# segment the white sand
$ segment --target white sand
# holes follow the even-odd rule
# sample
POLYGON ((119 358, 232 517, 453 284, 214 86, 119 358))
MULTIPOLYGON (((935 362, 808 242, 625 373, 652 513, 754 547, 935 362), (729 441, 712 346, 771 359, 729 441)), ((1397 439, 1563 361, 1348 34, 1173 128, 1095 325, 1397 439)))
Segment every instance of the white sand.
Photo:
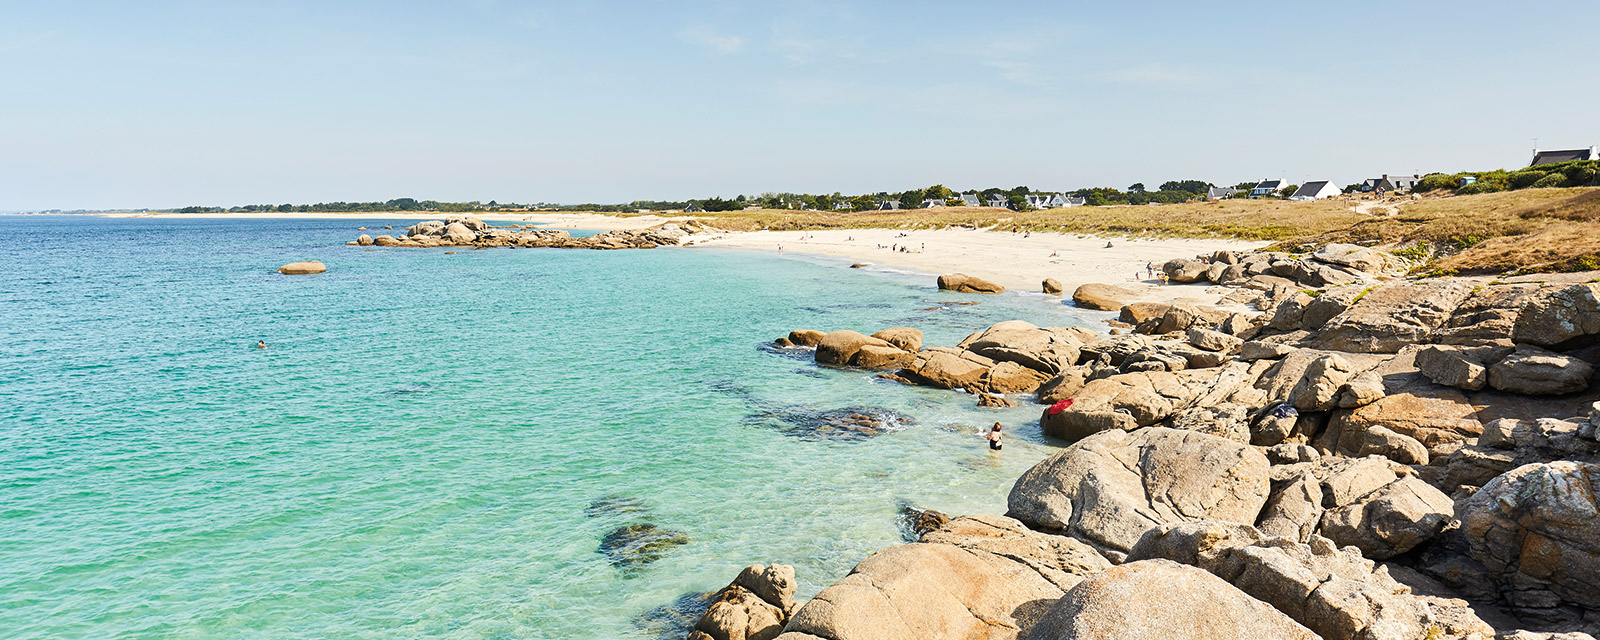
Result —
POLYGON ((1219 294, 1194 285, 1159 286, 1146 278, 1144 269, 1148 262, 1158 267, 1167 260, 1213 253, 1218 250, 1251 250, 1270 243, 1229 240, 1183 239, 1124 239, 1049 233, 1014 234, 1010 232, 952 228, 937 230, 863 229, 848 230, 728 232, 699 234, 690 238, 696 246, 726 246, 846 257, 860 262, 915 270, 933 274, 960 273, 985 279, 1019 291, 1040 291, 1043 278, 1054 278, 1062 283, 1067 297, 1082 283, 1103 283, 1145 290, 1139 299, 1154 301, 1191 298, 1207 302, 1215 301, 1219 294), (907 245, 911 251, 905 254, 887 248, 893 245, 907 245))

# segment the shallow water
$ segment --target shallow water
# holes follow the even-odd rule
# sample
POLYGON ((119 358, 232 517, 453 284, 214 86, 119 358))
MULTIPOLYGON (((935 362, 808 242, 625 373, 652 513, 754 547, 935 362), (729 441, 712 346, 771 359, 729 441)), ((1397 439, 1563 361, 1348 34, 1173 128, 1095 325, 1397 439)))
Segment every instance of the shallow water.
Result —
POLYGON ((969 296, 936 292, 927 276, 850 270, 845 260, 712 249, 596 252, 565 250, 376 250, 342 245, 362 226, 380 230, 385 221, 119 219, 0 215, 0 363, 0 638, 651 638, 659 630, 638 617, 689 592, 719 588, 747 563, 776 561, 796 565, 803 595, 814 594, 872 551, 901 541, 896 515, 905 503, 954 512, 1001 512, 1013 478, 1054 449, 1037 431, 1037 408, 978 409, 970 395, 887 384, 866 373, 819 369, 806 358, 758 347, 792 329, 920 327, 931 344, 950 344, 994 321, 1018 318, 1065 327, 1080 322, 1078 313, 1042 295, 969 296), (608 531, 642 521, 688 538, 653 561, 618 564, 598 550, 608 531), (817 413, 846 407, 887 411, 904 420, 870 438, 819 437, 805 428, 817 413), (1013 428, 1004 452, 987 452, 977 430, 998 419, 1013 428), (273 269, 303 258, 326 261, 329 273, 285 278, 273 269), (976 307, 935 304, 977 299, 976 307))

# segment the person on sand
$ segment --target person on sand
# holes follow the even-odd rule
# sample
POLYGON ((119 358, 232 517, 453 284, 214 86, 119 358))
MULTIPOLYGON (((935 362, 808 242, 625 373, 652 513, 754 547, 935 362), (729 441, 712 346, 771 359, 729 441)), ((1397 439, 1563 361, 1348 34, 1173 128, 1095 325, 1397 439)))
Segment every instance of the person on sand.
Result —
POLYGON ((1002 425, 997 421, 986 435, 986 438, 989 444, 989 449, 998 451, 1002 449, 1002 425))

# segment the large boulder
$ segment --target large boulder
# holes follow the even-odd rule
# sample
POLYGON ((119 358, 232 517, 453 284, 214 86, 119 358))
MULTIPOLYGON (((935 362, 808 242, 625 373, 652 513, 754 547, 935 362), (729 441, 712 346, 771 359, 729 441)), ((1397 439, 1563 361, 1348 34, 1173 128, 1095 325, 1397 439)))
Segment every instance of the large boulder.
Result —
POLYGON ((888 342, 850 330, 841 330, 826 334, 817 345, 815 360, 818 364, 837 366, 852 366, 852 360, 863 347, 870 345, 893 348, 888 342))
POLYGON ((1037 401, 1042 404, 1054 404, 1061 401, 1073 398, 1085 385, 1089 374, 1088 367, 1073 367, 1065 370, 1041 384, 1036 390, 1037 401))
POLYGON ((1162 318, 1172 305, 1166 303, 1146 302, 1137 302, 1125 305, 1121 307, 1118 319, 1121 322, 1137 326, 1152 318, 1162 318))
POLYGON ((1001 293, 1006 290, 1003 286, 974 277, 961 274, 947 274, 939 276, 937 283, 939 289, 968 293, 1001 293))
POLYGON ((1082 285, 1075 290, 1072 296, 1073 300, 1077 307, 1108 311, 1119 311, 1139 294, 1133 290, 1106 284, 1091 283, 1082 285))
POLYGON ((1334 243, 1325 246, 1312 254, 1313 259, 1324 263, 1340 265, 1371 274, 1379 274, 1401 267, 1403 263, 1393 256, 1379 250, 1355 245, 1334 243))
POLYGON ((374 244, 373 238, 371 236, 366 234, 361 234, 356 241, 359 246, 370 246, 374 244))
POLYGON ((446 226, 445 222, 438 220, 421 221, 413 226, 407 228, 407 236, 411 237, 422 236, 444 236, 446 226))
POLYGON ((996 365, 995 361, 965 350, 940 347, 932 347, 919 352, 909 365, 899 371, 901 375, 919 384, 948 389, 965 389, 975 387, 988 371, 996 365))
POLYGON ((1600 336, 1600 282, 1573 285, 1530 298, 1521 310, 1515 322, 1512 337, 1516 342, 1555 348, 1579 346, 1600 336))
POLYGON ((451 222, 445 226, 443 237, 445 241, 458 244, 469 244, 478 238, 478 234, 461 222, 451 222))
POLYGON ((1424 379, 1399 386, 1380 399, 1358 408, 1334 411, 1328 423, 1326 436, 1334 442, 1365 433, 1369 426, 1376 425, 1415 439, 1428 448, 1431 455, 1442 455, 1478 437, 1483 432, 1483 425, 1478 418, 1478 410, 1460 390, 1432 384, 1424 379))
POLYGON ((1066 594, 1023 638, 1027 640, 1124 640, 1142 638, 1189 638, 1213 640, 1321 640, 1316 634, 1265 603, 1250 596, 1205 570, 1159 558, 1120 565, 1083 581, 1066 594))
POLYGON ((1268 534, 1248 526, 1213 522, 1195 522, 1163 526, 1147 533, 1129 555, 1129 562, 1141 562, 1158 558, 1204 569, 1249 595, 1264 602, 1327 639, 1393 640, 1450 639, 1490 640, 1495 630, 1476 616, 1464 600, 1415 595, 1410 588, 1392 578, 1386 566, 1375 564, 1349 547, 1340 548, 1325 538, 1313 536, 1304 542, 1268 534))
POLYGON ((1359 353, 1395 353, 1407 345, 1423 343, 1433 331, 1440 327, 1472 292, 1474 285, 1468 281, 1445 280, 1434 282, 1384 286, 1367 291, 1348 309, 1325 324, 1318 339, 1320 348, 1359 353))
POLYGON ((1053 375, 1076 364, 1086 337, 1093 337, 1084 330, 1054 327, 1042 328, 1023 321, 1006 321, 991 326, 964 339, 957 347, 999 362, 1013 362, 1047 375, 1053 375))
POLYGON ((1488 384, 1498 390, 1531 395, 1561 395, 1587 390, 1594 371, 1593 366, 1582 360, 1533 347, 1524 347, 1488 368, 1488 384))
POLYGON ((857 565, 848 576, 828 587, 794 613, 780 640, 873 640, 891 638, 938 640, 962 640, 970 638, 1015 639, 1020 631, 1031 627, 1044 614, 1047 603, 1054 602, 1088 575, 1106 569, 1110 564, 1081 542, 1031 531, 1014 520, 992 516, 958 518, 923 536, 921 542, 893 547, 877 552, 857 565))
POLYGON ((866 344, 860 347, 849 360, 849 366, 871 370, 898 370, 914 361, 916 356, 916 352, 906 351, 891 345, 866 344))
POLYGON ((1497 576, 1506 601, 1516 609, 1551 609, 1565 605, 1593 611, 1600 610, 1600 465, 1570 461, 1524 465, 1493 480, 1458 505, 1457 510, 1472 556, 1497 576))
POLYGON ((280 274, 289 275, 301 275, 321 273, 326 272, 327 269, 325 265, 319 261, 302 261, 284 265, 277 270, 280 274))
POLYGON ((1513 352, 1512 347, 1493 345, 1475 347, 1431 345, 1418 350, 1415 359, 1415 365, 1422 374, 1439 384, 1474 391, 1480 390, 1488 384, 1488 367, 1513 352))
POLYGON ((1044 374, 1012 362, 999 362, 988 370, 971 389, 996 394, 1031 393, 1037 390, 1049 377, 1044 374))
POLYGON ((920 330, 908 327, 899 327, 882 330, 871 336, 884 341, 902 350, 916 352, 922 349, 924 336, 920 330))
POLYGON ((791 343, 797 346, 810 347, 817 347, 828 334, 820 331, 800 329, 791 331, 788 337, 791 343))
POLYGON ((1359 286, 1343 286, 1326 290, 1304 307, 1298 328, 1309 331, 1317 331, 1330 320, 1347 311, 1366 288, 1359 286))
POLYGON ((1351 376, 1352 368, 1350 363, 1338 355, 1330 354, 1319 357, 1310 363, 1302 377, 1290 391, 1288 400, 1299 411, 1326 411, 1337 407, 1339 393, 1351 376))
POLYGON ((1191 283, 1200 280, 1207 272, 1209 265, 1198 260, 1188 259, 1172 259, 1162 265, 1161 269, 1172 281, 1182 283, 1191 283))
POLYGON ((1058 280, 1051 278, 1045 278, 1041 284, 1041 289, 1045 294, 1056 295, 1060 295, 1063 291, 1063 286, 1058 280))
POLYGON ((1250 446, 1216 436, 1165 428, 1150 428, 1131 433, 1109 431, 1090 437, 1032 467, 1017 480, 1008 498, 1008 515, 1037 529, 1064 533, 1085 540, 1113 558, 1126 553, 1144 532, 1160 524, 1206 519, 1253 524, 1270 491, 1268 459, 1250 446))
POLYGON ((796 586, 793 567, 775 564, 769 567, 757 564, 745 568, 732 583, 713 595, 708 609, 697 622, 687 640, 769 640, 778 636, 794 612, 797 606, 793 598, 796 586))
POLYGON ((1328 538, 1342 546, 1354 546, 1369 558, 1386 559, 1406 552, 1438 534, 1450 522, 1453 503, 1448 496, 1416 477, 1408 467, 1377 456, 1355 459, 1327 456, 1307 462, 1272 467, 1272 493, 1256 525, 1266 532, 1307 542, 1313 534, 1328 538))
POLYGON ((1046 410, 1041 417, 1041 427, 1047 435, 1072 442, 1109 429, 1129 430, 1156 424, 1191 404, 1210 389, 1211 385, 1220 376, 1196 372, 1145 371, 1115 375, 1090 381, 1076 392, 1072 406, 1056 413, 1046 410))
POLYGON ((1220 331, 1198 327, 1191 327, 1187 334, 1188 343, 1199 349, 1226 354, 1236 354, 1240 352, 1244 341, 1237 337, 1220 331))

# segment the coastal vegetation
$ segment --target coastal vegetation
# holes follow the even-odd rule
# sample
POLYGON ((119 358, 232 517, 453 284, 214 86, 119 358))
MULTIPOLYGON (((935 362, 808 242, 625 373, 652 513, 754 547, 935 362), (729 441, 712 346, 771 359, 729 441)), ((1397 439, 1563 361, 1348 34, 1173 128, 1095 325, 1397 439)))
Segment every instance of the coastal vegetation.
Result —
POLYGON ((1542 165, 1514 170, 1498 169, 1490 171, 1428 174, 1419 181, 1415 189, 1418 193, 1441 192, 1468 195, 1537 188, 1548 188, 1600 186, 1600 160, 1584 160, 1542 165))

